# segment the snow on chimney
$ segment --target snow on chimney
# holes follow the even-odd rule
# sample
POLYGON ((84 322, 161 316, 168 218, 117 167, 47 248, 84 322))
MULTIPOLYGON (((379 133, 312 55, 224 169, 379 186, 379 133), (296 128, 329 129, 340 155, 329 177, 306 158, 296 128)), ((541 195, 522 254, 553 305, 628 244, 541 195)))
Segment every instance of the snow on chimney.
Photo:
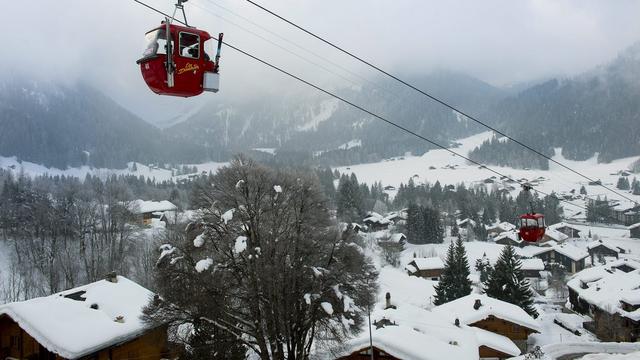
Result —
POLYGON ((390 302, 391 297, 390 292, 387 292, 385 296, 386 302, 385 310, 386 309, 387 309, 391 307, 391 300, 390 302))
POLYGON ((480 299, 476 299, 473 306, 474 309, 477 310, 482 306, 481 300, 480 299))
POLYGON ((125 322, 124 317, 125 316, 120 315, 118 316, 114 319, 114 321, 119 323, 123 323, 125 322))

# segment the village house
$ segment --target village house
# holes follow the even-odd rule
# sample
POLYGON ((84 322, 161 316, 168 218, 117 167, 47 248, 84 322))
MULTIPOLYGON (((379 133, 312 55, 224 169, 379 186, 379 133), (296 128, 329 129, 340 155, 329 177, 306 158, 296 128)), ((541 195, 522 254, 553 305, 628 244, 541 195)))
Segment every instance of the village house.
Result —
POLYGON ((588 252, 581 248, 571 244, 557 244, 551 240, 547 246, 527 246, 519 250, 519 252, 522 256, 530 258, 539 258, 547 265, 551 263, 556 263, 564 266, 567 272, 572 273, 578 272, 584 269, 586 265, 586 260, 589 256, 588 252))
POLYGON ((105 279, 49 296, 0 305, 0 359, 108 359, 112 360, 141 358, 160 359, 167 351, 167 330, 165 326, 150 327, 141 321, 142 310, 153 296, 150 291, 123 277, 112 274, 105 279))
MULTIPOLYGON (((527 352, 527 338, 533 333, 539 333, 541 328, 539 323, 522 309, 515 305, 480 294, 469 294, 469 295, 435 307, 432 312, 471 327, 478 328, 494 334, 500 335, 509 339, 523 352, 527 352)), ((480 349, 480 357, 493 357, 491 351, 487 350, 483 354, 483 349, 480 349)))
POLYGON ((637 342, 640 334, 640 285, 640 263, 633 260, 621 259, 608 264, 593 267, 584 270, 574 276, 567 284, 569 291, 569 302, 573 311, 590 316, 593 320, 583 324, 584 328, 592 332, 602 341, 629 342, 637 342))
POLYGON ((510 245, 516 247, 522 247, 528 244, 518 236, 518 232, 514 230, 505 232, 501 233, 498 236, 494 237, 494 242, 497 244, 506 245, 510 245))
POLYGON ((432 257, 428 258, 415 258, 410 262, 409 262, 405 268, 410 276, 415 276, 436 281, 438 281, 444 270, 444 262, 438 257, 432 257))
POLYGON ((556 243, 561 243, 568 239, 570 237, 565 234, 550 227, 545 230, 545 234, 539 242, 541 244, 551 241, 553 241, 556 243))
POLYGON ((363 221, 364 225, 367 227, 368 231, 375 231, 388 230, 389 226, 393 224, 393 222, 387 218, 375 212, 372 211, 367 213, 367 217, 363 221))
POLYGON ((521 263, 521 268, 526 278, 535 279, 541 279, 541 271, 545 271, 545 266, 542 260, 538 258, 524 258, 520 259, 521 263))
POLYGON ((131 212, 137 216, 137 221, 145 225, 151 225, 153 218, 166 223, 175 215, 177 208, 174 204, 167 200, 159 201, 146 201, 138 199, 132 202, 129 206, 131 212))
POLYGON ((469 226, 474 227, 476 226, 476 222, 473 220, 468 218, 464 218, 466 219, 456 220, 456 222, 458 227, 461 228, 465 228, 469 226))
POLYGON ((503 233, 512 231, 516 230, 516 226, 510 223, 506 222, 503 222, 492 225, 485 226, 487 233, 489 237, 495 237, 503 233))
MULTIPOLYGON (((510 337, 479 326, 467 325, 462 319, 471 317, 465 315, 466 311, 459 309, 455 311, 437 311, 437 306, 432 312, 410 304, 396 304, 391 307, 388 300, 386 306, 379 306, 374 309, 371 315, 372 320, 371 341, 367 330, 357 337, 348 341, 340 348, 335 357, 342 360, 370 360, 373 353, 373 359, 410 360, 429 360, 446 358, 455 359, 505 359, 520 355, 522 351, 510 337)), ((529 326, 537 328, 537 323, 519 308, 520 312, 515 313, 512 317, 527 316, 532 322, 529 326)), ((518 323, 528 323, 527 320, 513 320, 518 323)), ((470 311, 476 311, 471 306, 470 311)))
POLYGON ((554 224, 549 226, 549 229, 552 229, 557 231, 565 235, 569 238, 579 238, 581 230, 574 226, 570 224, 563 222, 559 222, 561 223, 554 224))
POLYGON ((602 240, 598 240, 592 242, 587 245, 588 252, 591 258, 591 263, 595 265, 598 261, 603 264, 606 258, 614 258, 619 259, 619 254, 623 254, 626 252, 625 249, 607 243, 602 240))
POLYGON ((640 239, 640 222, 634 224, 629 226, 628 228, 630 232, 630 237, 633 238, 640 239))
POLYGON ((640 205, 631 203, 625 203, 621 202, 616 204, 611 208, 612 212, 612 216, 616 219, 618 223, 628 226, 640 222, 640 205))
POLYGON ((386 242, 392 244, 397 244, 402 246, 406 244, 407 238, 403 233, 393 233, 388 239, 384 240, 383 239, 379 240, 379 244, 380 243, 386 242))

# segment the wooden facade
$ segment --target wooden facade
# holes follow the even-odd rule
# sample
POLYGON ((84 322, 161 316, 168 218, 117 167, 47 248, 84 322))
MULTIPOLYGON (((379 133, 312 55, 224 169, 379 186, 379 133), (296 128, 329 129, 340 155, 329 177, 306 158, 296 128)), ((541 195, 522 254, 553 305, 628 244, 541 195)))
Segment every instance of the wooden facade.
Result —
POLYGON ((568 272, 572 273, 576 273, 582 270, 586 267, 585 258, 578 260, 574 260, 556 251, 552 248, 548 249, 550 250, 535 255, 532 257, 541 258, 546 265, 553 262, 563 265, 568 272))
POLYGON ((633 224, 635 225, 630 226, 630 237, 640 239, 640 223, 633 224))
MULTIPOLYGON (((122 342, 111 345, 94 353, 85 355, 80 359, 91 360, 120 360, 141 358, 146 359, 160 359, 168 352, 167 331, 166 326, 161 326, 122 342)), ((0 359, 8 358, 34 360, 67 360, 57 354, 53 353, 35 340, 28 332, 23 329, 7 315, 0 315, 0 359)))
POLYGON ((439 280, 444 270, 444 267, 440 268, 421 269, 420 270, 415 260, 409 263, 408 266, 412 266, 417 270, 414 272, 407 271, 409 275, 423 278, 436 281, 439 280))
POLYGON ((601 258, 608 257, 615 257, 617 260, 619 257, 619 253, 625 253, 624 249, 619 249, 619 251, 616 251, 611 248, 604 245, 603 243, 599 245, 588 249, 592 264, 596 264, 596 260, 601 258))
MULTIPOLYGON (((569 301, 574 311, 591 317, 593 321, 582 324, 586 329, 594 333, 601 341, 616 342, 637 342, 640 338, 640 322, 632 320, 617 313, 612 314, 593 305, 580 298, 575 290, 569 288, 569 301)), ((637 306, 622 303, 623 310, 632 311, 637 310, 637 306)))
POLYGON ((468 325, 477 327, 506 337, 513 341, 523 353, 527 351, 527 340, 529 335, 537 331, 491 315, 487 318, 468 325))
POLYGON ((483 345, 479 347, 479 358, 482 359, 505 359, 512 358, 512 356, 508 354, 502 352, 483 345))
MULTIPOLYGON (((341 357, 336 360, 371 360, 371 347, 365 347, 367 348, 360 349, 346 356, 341 357)), ((402 360, 387 353, 375 346, 373 348, 373 360, 402 360)))

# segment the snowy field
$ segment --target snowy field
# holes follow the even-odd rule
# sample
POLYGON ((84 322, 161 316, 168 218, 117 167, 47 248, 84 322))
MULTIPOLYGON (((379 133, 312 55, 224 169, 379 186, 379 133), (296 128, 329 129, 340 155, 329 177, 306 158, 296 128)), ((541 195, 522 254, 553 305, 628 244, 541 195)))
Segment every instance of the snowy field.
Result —
MULTIPOLYGON (((89 174, 102 178, 106 178, 112 175, 130 175, 141 176, 159 182, 172 180, 177 181, 189 175, 172 175, 172 171, 168 169, 164 169, 139 163, 135 163, 135 171, 133 162, 128 163, 128 167, 124 169, 116 169, 94 168, 87 166, 63 169, 53 168, 48 168, 42 165, 37 164, 25 161, 19 162, 16 157, 4 157, 0 156, 0 169, 10 170, 17 174, 21 172, 29 176, 35 176, 47 174, 51 176, 67 176, 76 177, 82 180, 89 174)), ((211 172, 215 173, 218 169, 229 163, 209 162, 197 164, 185 164, 191 167, 196 166, 199 173, 205 172, 207 173, 211 172)))
MULTIPOLYGON (((390 185, 396 187, 412 178, 417 183, 434 183, 439 180, 441 184, 457 184, 463 182, 468 186, 479 184, 484 180, 497 175, 490 171, 468 163, 463 159, 444 150, 438 149, 429 151, 421 156, 409 156, 386 159, 380 162, 346 166, 336 168, 339 172, 349 174, 354 173, 360 182, 371 184, 380 181, 386 186, 390 185)), ((586 179, 550 161, 549 170, 526 170, 489 165, 490 168, 515 180, 524 179, 531 181, 539 177, 545 178, 533 187, 545 193, 561 193, 573 190, 578 193, 581 186, 585 186, 589 197, 594 198, 598 195, 607 196, 609 200, 622 199, 618 196, 600 186, 589 186, 586 179)), ((585 161, 570 161, 560 155, 562 149, 556 149, 556 154, 553 159, 593 179, 600 179, 604 185, 614 189, 619 176, 618 171, 627 170, 634 161, 638 160, 640 156, 619 159, 607 164, 597 163, 597 156, 585 161)), ((451 150, 466 156, 469 152, 493 136, 493 132, 484 132, 456 141, 462 145, 451 150)), ((580 210, 563 202, 566 211, 572 213, 580 210)), ((635 196, 626 191, 618 191, 640 202, 640 196, 635 196)), ((573 200, 578 206, 585 206, 583 201, 573 200)), ((512 193, 515 197, 520 190, 516 184, 516 188, 512 193)), ((395 191, 389 191, 391 198, 395 195, 395 191)))

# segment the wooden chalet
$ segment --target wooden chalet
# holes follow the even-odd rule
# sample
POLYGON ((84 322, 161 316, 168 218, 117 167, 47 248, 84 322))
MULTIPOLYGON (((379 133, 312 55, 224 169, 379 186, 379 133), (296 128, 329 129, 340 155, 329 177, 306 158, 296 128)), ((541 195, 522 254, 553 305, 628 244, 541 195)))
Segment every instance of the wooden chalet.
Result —
POLYGON ((589 256, 589 253, 583 249, 570 244, 563 244, 559 245, 554 242, 550 242, 547 246, 527 246, 519 250, 520 254, 527 257, 541 259, 545 264, 554 263, 560 264, 564 266, 567 272, 574 273, 581 271, 586 267, 586 260, 589 256))
POLYGON ((74 359, 110 360, 127 359, 161 359, 167 352, 167 326, 149 327, 140 320, 143 307, 146 306, 153 294, 146 289, 123 277, 113 275, 103 280, 46 297, 0 305, 0 359, 42 359, 51 360, 74 359))
POLYGON ((503 233, 508 232, 514 231, 516 228, 516 226, 510 223, 506 222, 503 222, 488 226, 485 227, 487 231, 487 235, 490 237, 495 237, 503 233))
POLYGON ((630 237, 633 238, 640 239, 640 222, 634 224, 629 226, 628 228, 630 232, 630 237))
POLYGON ((364 225, 367 227, 368 231, 378 231, 385 230, 389 228, 389 226, 393 224, 393 222, 385 217, 377 213, 373 212, 369 212, 366 217, 363 221, 364 225))
POLYGON ((619 258, 619 254, 625 254, 625 249, 603 242, 603 240, 599 240, 588 244, 587 249, 591 259, 591 264, 596 264, 596 260, 600 260, 608 257, 611 258, 615 257, 617 259, 619 258))
MULTIPOLYGON (((449 318, 454 317, 462 324, 484 330, 484 331, 502 336, 512 341, 523 352, 527 352, 527 340, 530 334, 540 332, 540 326, 538 322, 518 306, 480 294, 471 294, 466 296, 441 305, 434 308, 433 312, 449 318)), ((492 357, 490 351, 483 354, 481 352, 481 357, 492 357)))
POLYGON ((562 222, 557 224, 555 224, 548 227, 559 232, 565 235, 570 238, 576 238, 580 237, 580 234, 581 230, 576 227, 572 225, 567 223, 562 222))
POLYGON ((410 262, 409 262, 405 268, 410 276, 415 276, 436 281, 439 280, 444 270, 444 262, 438 257, 432 257, 428 258, 415 258, 410 262))
POLYGON ((177 210, 177 206, 167 200, 159 201, 152 201, 136 200, 131 203, 129 207, 131 210, 137 217, 138 222, 145 225, 150 225, 154 219, 166 222, 168 221, 167 216, 174 215, 177 210))
POLYGON ((516 247, 522 247, 528 244, 525 241, 519 238, 518 233, 514 230, 501 233, 494 238, 494 242, 497 244, 506 245, 510 245, 516 247))
POLYGON ((637 288, 640 284, 640 263, 632 260, 622 259, 611 263, 586 269, 579 273, 568 282, 570 308, 579 313, 590 316, 593 320, 583 323, 584 328, 592 332, 602 341, 633 342, 640 340, 640 293, 637 288))

